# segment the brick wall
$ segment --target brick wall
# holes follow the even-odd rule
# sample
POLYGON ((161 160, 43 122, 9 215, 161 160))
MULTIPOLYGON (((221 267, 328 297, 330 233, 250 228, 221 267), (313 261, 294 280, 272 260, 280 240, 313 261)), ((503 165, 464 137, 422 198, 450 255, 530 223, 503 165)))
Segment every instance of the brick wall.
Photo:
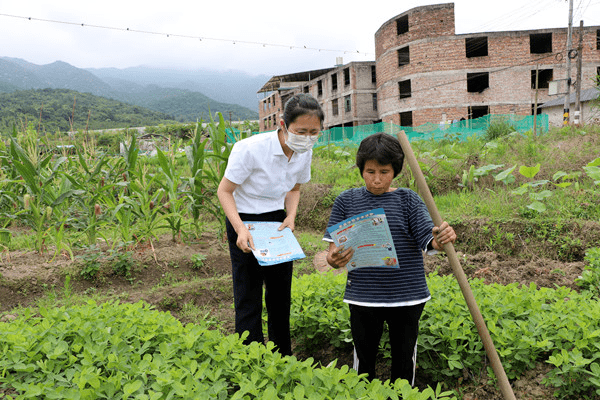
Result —
MULTIPOLYGON (((324 128, 374 123, 380 120, 399 124, 401 112, 412 112, 413 127, 429 122, 439 123, 444 115, 450 120, 470 117, 469 110, 473 107, 489 107, 489 112, 495 114, 515 113, 521 115, 530 115, 536 99, 536 90, 532 88, 532 70, 551 70, 553 80, 566 79, 566 56, 567 28, 537 30, 477 33, 455 35, 454 3, 448 3, 414 8, 387 21, 375 33, 376 60, 372 62, 354 62, 336 67, 324 74, 305 82, 299 82, 294 92, 305 92, 305 88, 320 102, 325 112, 324 128), (551 36, 552 45, 550 51, 540 54, 530 53, 531 34, 551 36), (466 57, 466 40, 486 37, 487 56, 466 57), (489 86, 482 91, 468 92, 467 74, 487 74, 489 86), (410 81, 411 96, 400 99, 399 81, 410 81), (408 31, 398 35, 398 19, 408 22, 408 31), (409 54, 407 65, 399 65, 399 50, 409 54), (351 96, 351 112, 344 110, 345 96, 351 96), (344 69, 350 70, 351 82, 347 87, 344 80, 344 69), (331 91, 331 76, 337 74, 337 90, 331 91), (332 102, 336 98, 338 102, 338 115, 332 114, 332 102), (376 66, 376 83, 371 82, 371 66, 376 66), (377 94, 377 111, 373 110, 373 94, 377 94), (322 95, 318 96, 317 83, 322 82, 322 95)), ((583 46, 582 89, 592 87, 600 64, 600 51, 596 45, 598 26, 583 28, 583 46)), ((262 131, 265 118, 277 119, 283 107, 279 93, 275 92, 269 108, 265 108, 262 99, 259 108, 262 131)), ((547 88, 539 88, 537 92, 537 105, 557 97, 549 95, 547 88)), ((573 47, 576 48, 579 40, 579 26, 573 27, 573 47)), ((572 60, 571 79, 576 79, 576 60, 572 60)))
MULTIPOLYGON (((532 88, 532 70, 552 70, 552 80, 566 79, 566 54, 567 28, 526 31, 519 31, 458 35, 454 35, 454 8, 452 3, 432 6, 418 7, 397 16, 384 23, 375 35, 377 78, 377 88, 380 118, 384 121, 399 123, 399 113, 412 111, 413 125, 420 125, 427 122, 439 122, 445 113, 448 119, 467 117, 470 106, 488 106, 490 113, 513 113, 530 116, 537 92, 532 88), (488 55, 479 57, 467 57, 465 40, 478 37, 487 37, 488 55), (536 54, 530 52, 530 38, 532 34, 550 34, 552 43, 551 52, 536 54), (467 92, 467 77, 469 73, 488 74, 489 87, 481 92, 467 92), (410 80, 411 96, 400 100, 399 82, 410 80), (396 21, 408 17, 409 31, 398 35, 396 21), (399 65, 399 50, 406 52, 407 47, 409 55, 409 64, 399 65)), ((584 31, 582 88, 592 87, 596 68, 600 63, 600 50, 596 50, 596 32, 599 27, 585 27, 584 31)), ((556 97, 548 95, 547 88, 538 89, 538 105, 556 97)), ((573 30, 573 47, 577 46, 579 35, 577 26, 573 30)), ((572 61, 571 76, 575 80, 575 60, 572 61)))

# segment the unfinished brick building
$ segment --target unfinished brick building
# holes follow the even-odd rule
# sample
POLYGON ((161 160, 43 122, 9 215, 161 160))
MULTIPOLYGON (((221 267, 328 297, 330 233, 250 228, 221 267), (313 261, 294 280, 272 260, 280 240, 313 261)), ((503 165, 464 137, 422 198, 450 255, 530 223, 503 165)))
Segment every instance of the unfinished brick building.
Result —
MULTIPOLYGON (((375 34, 376 62, 351 63, 317 71, 273 77, 259 92, 271 92, 270 96, 259 103, 261 129, 268 129, 265 120, 278 118, 277 109, 267 111, 264 103, 271 101, 280 106, 287 96, 300 91, 309 92, 320 101, 326 112, 325 128, 366 124, 384 121, 404 126, 416 126, 429 122, 438 123, 444 120, 477 118, 487 114, 506 114, 531 115, 538 105, 558 97, 548 93, 551 81, 561 81, 567 78, 567 28, 465 34, 455 35, 454 3, 447 3, 414 8, 385 22, 375 34)), ((585 27, 581 30, 575 25, 572 36, 573 48, 577 48, 582 34, 581 89, 595 86, 594 78, 600 73, 600 27, 585 27)), ((571 77, 576 80, 576 53, 571 51, 572 62, 571 77)))

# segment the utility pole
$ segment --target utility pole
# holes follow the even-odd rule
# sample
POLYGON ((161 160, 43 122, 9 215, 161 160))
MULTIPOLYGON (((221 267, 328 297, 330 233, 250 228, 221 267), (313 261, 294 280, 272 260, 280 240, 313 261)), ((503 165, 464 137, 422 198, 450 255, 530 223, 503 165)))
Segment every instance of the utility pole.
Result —
POLYGON ((566 94, 564 104, 563 125, 568 125, 570 120, 569 112, 570 100, 571 73, 571 60, 572 38, 572 29, 573 7, 573 0, 569 0, 569 17, 568 22, 567 45, 567 56, 566 65, 567 81, 566 94))
POLYGON ((583 117, 581 107, 580 97, 581 91, 582 67, 583 35, 583 20, 580 20, 579 35, 579 40, 577 49, 576 84, 575 88, 576 92, 575 115, 574 121, 576 125, 580 125, 583 121, 583 117))

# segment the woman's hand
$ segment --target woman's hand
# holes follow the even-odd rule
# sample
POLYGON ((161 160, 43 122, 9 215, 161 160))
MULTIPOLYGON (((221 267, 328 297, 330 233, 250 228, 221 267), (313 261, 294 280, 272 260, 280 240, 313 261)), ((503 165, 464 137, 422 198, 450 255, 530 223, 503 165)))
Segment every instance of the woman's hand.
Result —
POLYGON ((443 250, 443 245, 448 243, 452 243, 456 240, 457 236, 453 228, 444 220, 441 225, 432 229, 432 233, 434 237, 433 242, 433 247, 437 250, 443 250))
POLYGON ((287 226, 293 232, 295 228, 295 218, 291 216, 287 216, 279 227, 278 230, 280 231, 286 228, 287 226))
POLYGON ((345 249, 343 245, 337 248, 334 243, 331 242, 329 247, 328 254, 326 258, 329 265, 336 269, 345 267, 354 254, 354 249, 352 248, 345 249))
POLYGON ((237 237, 236 246, 245 253, 249 253, 253 250, 256 250, 254 245, 252 236, 249 231, 247 227, 243 224, 243 228, 238 229, 241 231, 237 232, 237 237))

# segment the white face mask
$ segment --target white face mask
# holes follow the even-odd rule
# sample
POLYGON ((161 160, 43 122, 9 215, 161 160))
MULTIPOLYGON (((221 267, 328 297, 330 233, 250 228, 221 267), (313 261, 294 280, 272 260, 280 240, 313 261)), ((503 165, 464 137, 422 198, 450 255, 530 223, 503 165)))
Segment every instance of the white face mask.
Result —
POLYGON ((289 148, 295 152, 299 153, 303 153, 313 148, 314 144, 318 141, 320 135, 303 135, 295 134, 287 129, 287 138, 285 143, 289 148))

